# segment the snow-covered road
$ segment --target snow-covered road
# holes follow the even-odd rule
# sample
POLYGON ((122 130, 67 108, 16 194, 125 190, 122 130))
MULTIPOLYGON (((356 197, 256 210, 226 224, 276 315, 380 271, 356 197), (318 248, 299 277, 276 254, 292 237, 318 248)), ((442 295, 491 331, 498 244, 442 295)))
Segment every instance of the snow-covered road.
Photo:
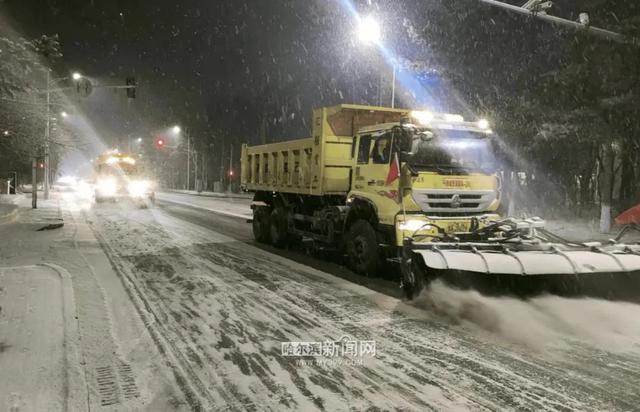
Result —
POLYGON ((453 410, 635 410, 640 401, 640 306, 597 301, 542 298, 529 302, 487 298, 437 287, 416 304, 406 305, 393 293, 379 293, 385 286, 367 287, 352 282, 336 265, 254 244, 244 214, 248 206, 247 200, 216 199, 166 193, 154 208, 140 209, 126 202, 95 206, 85 212, 86 218, 134 297, 138 312, 181 379, 188 398, 208 410, 453 410), (282 349, 285 342, 337 343, 352 342, 375 342, 375 356, 283 356, 282 349))

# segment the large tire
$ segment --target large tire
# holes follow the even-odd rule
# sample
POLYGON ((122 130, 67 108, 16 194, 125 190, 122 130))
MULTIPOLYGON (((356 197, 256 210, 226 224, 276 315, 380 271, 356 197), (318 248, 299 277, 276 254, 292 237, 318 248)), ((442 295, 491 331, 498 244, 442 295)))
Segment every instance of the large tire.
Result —
POLYGON ((268 207, 255 207, 253 214, 252 227, 255 240, 261 243, 269 243, 270 239, 269 229, 270 227, 270 216, 271 212, 268 207))
POLYGON ((348 232, 346 242, 346 250, 351 268, 358 273, 368 275, 372 275, 376 273, 379 267, 380 259, 380 252, 376 232, 369 222, 361 219, 353 223, 348 232))
POLYGON ((403 259, 402 268, 402 287, 406 300, 412 300, 418 297, 424 289, 427 283, 427 275, 423 266, 418 261, 419 257, 411 257, 411 259, 407 258, 403 259))
POLYGON ((287 213, 285 209, 281 207, 276 207, 272 212, 270 218, 270 240, 273 245, 277 247, 281 248, 285 247, 287 243, 289 238, 287 217, 287 213))

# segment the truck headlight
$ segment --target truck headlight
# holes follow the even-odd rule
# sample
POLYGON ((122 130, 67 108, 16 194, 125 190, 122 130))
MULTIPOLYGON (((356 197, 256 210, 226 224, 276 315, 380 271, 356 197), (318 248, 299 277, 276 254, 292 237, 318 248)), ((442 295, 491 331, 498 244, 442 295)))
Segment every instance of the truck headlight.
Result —
POLYGON ((428 222, 421 220, 411 219, 406 221, 400 222, 399 227, 400 230, 405 231, 415 232, 419 230, 430 230, 431 226, 428 222))
POLYGON ((128 190, 129 194, 133 197, 144 197, 147 193, 150 187, 150 183, 147 181, 131 181, 128 185, 128 190))
POLYGON ((433 113, 432 113, 428 111, 412 111, 410 115, 411 115, 411 117, 417 120, 419 124, 423 125, 427 125, 432 121, 434 117, 433 113))
POLYGON ((102 196, 112 196, 116 194, 117 188, 117 184, 115 179, 106 178, 108 179, 102 179, 97 181, 96 188, 97 186, 97 192, 102 196))

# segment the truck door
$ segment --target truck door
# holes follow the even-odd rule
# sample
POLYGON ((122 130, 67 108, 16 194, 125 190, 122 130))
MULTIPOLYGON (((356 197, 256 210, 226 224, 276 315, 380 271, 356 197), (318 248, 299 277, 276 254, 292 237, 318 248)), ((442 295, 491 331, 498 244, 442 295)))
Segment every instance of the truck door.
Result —
POLYGON ((392 132, 387 131, 380 133, 366 134, 359 137, 356 153, 356 164, 354 170, 352 186, 352 193, 370 199, 378 208, 380 223, 393 224, 397 207, 398 184, 397 180, 387 185, 386 182, 394 152, 393 147, 394 140, 392 132))

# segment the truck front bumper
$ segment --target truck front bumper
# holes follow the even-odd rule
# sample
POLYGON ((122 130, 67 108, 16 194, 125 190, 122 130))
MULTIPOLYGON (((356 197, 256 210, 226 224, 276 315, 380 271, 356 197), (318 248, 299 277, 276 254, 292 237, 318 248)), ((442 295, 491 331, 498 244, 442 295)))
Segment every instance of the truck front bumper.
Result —
POLYGON ((470 232, 473 220, 476 219, 479 227, 483 227, 492 222, 500 219, 499 215, 495 214, 487 214, 475 216, 437 217, 420 214, 400 214, 396 216, 395 228, 396 234, 396 246, 402 247, 404 238, 414 238, 419 237, 426 241, 436 239, 445 234, 452 235, 468 233, 470 232))

